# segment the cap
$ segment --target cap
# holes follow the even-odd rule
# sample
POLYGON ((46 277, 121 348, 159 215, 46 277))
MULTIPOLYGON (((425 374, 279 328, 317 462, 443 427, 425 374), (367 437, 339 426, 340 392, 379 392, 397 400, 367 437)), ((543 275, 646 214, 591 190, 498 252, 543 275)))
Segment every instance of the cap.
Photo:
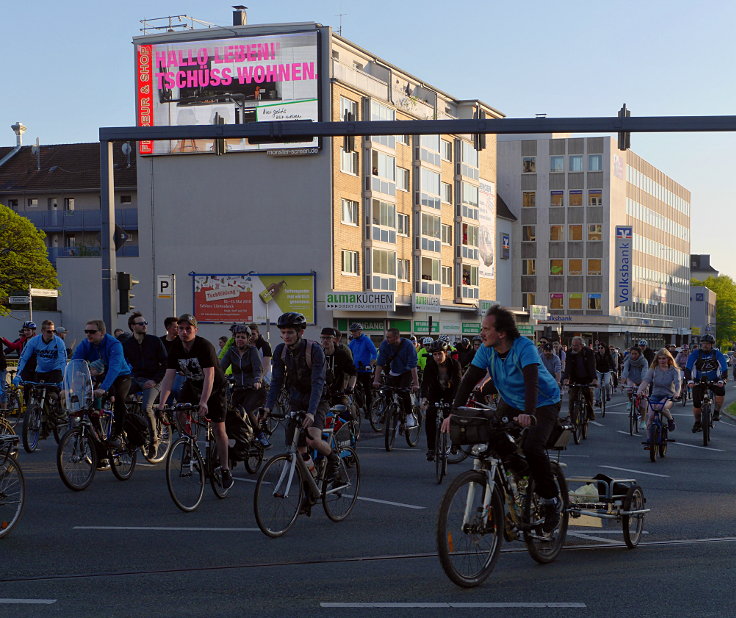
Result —
POLYGON ((546 351, 552 351, 553 349, 553 347, 551 343, 546 343, 541 347, 546 351))
POLYGON ((196 317, 191 314, 185 313, 180 316, 177 320, 177 324, 184 322, 188 322, 191 326, 196 327, 198 326, 196 317))
POLYGON ((62 334, 67 332, 67 330, 66 328, 62 326, 60 326, 56 327, 56 333, 62 333, 62 334))
POLYGON ((338 333, 336 329, 330 327, 326 327, 321 330, 321 335, 327 336, 331 336, 336 338, 338 337, 338 333))

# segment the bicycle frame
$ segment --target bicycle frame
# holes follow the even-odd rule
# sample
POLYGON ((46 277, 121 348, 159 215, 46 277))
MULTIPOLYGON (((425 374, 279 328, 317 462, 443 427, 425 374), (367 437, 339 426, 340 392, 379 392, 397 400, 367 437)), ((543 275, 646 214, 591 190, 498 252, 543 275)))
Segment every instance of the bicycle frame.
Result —
MULTIPOLYGON (((287 498, 291 489, 295 471, 295 467, 298 466, 302 472, 302 477, 313 500, 319 499, 322 493, 301 454, 298 449, 299 438, 303 433, 303 428, 296 426, 304 417, 305 413, 301 411, 293 411, 285 415, 288 424, 295 424, 294 433, 291 442, 286 451, 292 464, 286 468, 282 469, 280 476, 273 489, 274 494, 278 493, 287 498)), ((332 432, 331 429, 322 431, 327 431, 332 432)))

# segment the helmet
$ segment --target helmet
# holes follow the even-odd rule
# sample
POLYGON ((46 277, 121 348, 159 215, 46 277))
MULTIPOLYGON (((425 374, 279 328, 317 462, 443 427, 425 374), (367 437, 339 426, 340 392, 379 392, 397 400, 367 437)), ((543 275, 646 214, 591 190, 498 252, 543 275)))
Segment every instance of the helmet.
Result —
POLYGON ((642 347, 647 347, 648 345, 648 344, 647 340, 642 339, 638 341, 638 346, 642 347))
POLYGON ((478 342, 482 343, 482 338, 479 336, 477 335, 473 337, 473 343, 478 342))
POLYGON ((422 339, 422 344, 428 346, 434 343, 434 339, 431 337, 426 337, 422 339))
POLYGON ((306 328, 306 319, 303 314, 295 312, 287 312, 278 317, 277 327, 281 329, 288 329, 290 328, 298 330, 302 330, 306 328))
POLYGON ((363 330, 363 327, 361 323, 355 322, 350 324, 349 329, 350 331, 363 330))
POLYGON ((469 346, 470 344, 470 340, 467 338, 466 337, 462 338, 462 341, 461 341, 464 346, 469 346))
POLYGON ((249 326, 242 324, 237 323, 232 325, 230 329, 233 336, 239 333, 245 333, 249 337, 251 336, 252 332, 249 326))
POLYGON ((443 334, 438 337, 438 341, 445 342, 443 343, 449 344, 450 342, 450 337, 447 335, 443 334))
POLYGON ((714 344, 715 340, 714 336, 710 334, 706 334, 701 337, 700 342, 703 343, 709 343, 714 344))
POLYGON ((435 340, 430 347, 430 353, 441 352, 447 352, 447 344, 439 338, 436 342, 435 340))
POLYGON ((33 329, 33 330, 37 329, 35 322, 29 321, 25 321, 22 326, 22 328, 27 329, 33 329))

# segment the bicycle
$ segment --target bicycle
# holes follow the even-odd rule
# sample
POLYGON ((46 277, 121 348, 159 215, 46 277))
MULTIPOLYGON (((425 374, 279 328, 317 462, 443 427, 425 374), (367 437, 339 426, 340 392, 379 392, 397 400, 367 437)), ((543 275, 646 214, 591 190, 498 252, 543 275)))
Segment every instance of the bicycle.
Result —
POLYGON ((376 432, 380 433, 384 433, 384 412, 387 402, 387 393, 383 392, 382 387, 374 390, 370 412, 368 415, 368 419, 372 429, 376 432))
POLYGON ((27 381, 23 383, 30 388, 28 405, 22 420, 22 443, 26 452, 31 453, 37 449, 40 440, 45 439, 51 430, 58 445, 62 429, 69 423, 61 411, 58 386, 54 383, 27 381))
POLYGON ((393 449, 393 447, 397 433, 403 433, 408 446, 413 448, 417 446, 419 436, 421 427, 421 415, 416 413, 412 410, 409 414, 414 416, 415 425, 407 428, 403 411, 403 407, 400 396, 402 394, 410 394, 411 389, 399 387, 384 386, 380 389, 383 393, 385 403, 383 412, 384 440, 385 450, 389 452, 393 449))
POLYGON ((588 417, 587 404, 583 389, 591 389, 591 384, 577 384, 569 383, 569 393, 574 387, 576 390, 570 415, 570 420, 572 427, 572 434, 575 445, 580 444, 580 439, 587 439, 588 431, 588 417))
MULTIPOLYGON (((560 552, 565 540, 569 516, 567 483, 558 462, 550 461, 561 507, 560 521, 552 532, 546 534, 542 529, 543 520, 541 499, 536 493, 534 480, 530 477, 516 475, 506 469, 500 456, 493 451, 489 443, 494 432, 505 433, 507 438, 516 441, 520 440, 521 428, 506 417, 498 420, 481 417, 459 417, 452 415, 451 426, 462 423, 478 442, 472 449, 474 460, 473 469, 462 473, 454 479, 442 498, 437 523, 436 538, 440 561, 446 575, 458 586, 470 588, 480 584, 492 573, 498 558, 502 540, 512 541, 523 537, 531 557, 539 563, 551 563, 560 552)), ((469 413, 471 409, 459 408, 469 413)))
POLYGON ((662 412, 669 398, 662 400, 651 398, 647 398, 648 406, 653 412, 653 416, 648 431, 648 441, 644 443, 648 449, 651 462, 656 462, 657 454, 661 458, 665 457, 667 450, 668 442, 675 441, 668 438, 668 426, 667 422, 662 420, 664 416, 662 412))
POLYGON ((331 429, 323 429, 323 435, 329 435, 333 452, 339 452, 340 466, 333 482, 329 484, 325 478, 326 458, 316 452, 312 472, 308 463, 311 458, 307 455, 306 459, 297 449, 306 432, 301 426, 306 414, 302 411, 293 411, 286 414, 287 434, 291 431, 293 435, 286 452, 272 457, 260 471, 254 494, 254 512, 259 529, 268 536, 274 538, 284 535, 294 524, 300 512, 308 514, 313 504, 320 500, 329 519, 336 522, 344 520, 351 512, 357 499, 360 483, 360 464, 356 451, 344 441, 338 441, 331 429))
POLYGON ((128 414, 135 414, 145 421, 147 429, 145 442, 140 448, 141 453, 146 460, 153 465, 162 462, 165 458, 171 445, 173 434, 176 424, 173 418, 169 412, 165 410, 160 413, 154 409, 155 420, 155 424, 153 428, 158 445, 153 455, 151 457, 149 448, 152 444, 154 440, 150 419, 143 409, 141 391, 133 394, 129 394, 126 403, 128 414))
POLYGON ((601 417, 605 419, 607 401, 610 397, 612 393, 612 378, 610 372, 597 372, 599 375, 599 380, 600 384, 597 390, 598 396, 595 401, 600 402, 601 417), (607 375, 609 379, 605 379, 607 375))
MULTIPOLYGON (((683 375, 681 388, 680 401, 684 407, 687 405, 688 399, 692 400, 692 392, 687 379, 683 375)), ((684 368, 680 368, 680 372, 684 372, 684 368)))
POLYGON ((698 382, 705 387, 701 404, 701 425, 703 437, 703 446, 708 446, 711 440, 710 433, 714 426, 714 423, 712 409, 713 401, 710 388, 710 385, 717 383, 703 378, 698 382))
POLYGON ((448 412, 451 408, 451 403, 440 401, 434 404, 436 411, 435 450, 434 458, 435 462, 435 476, 438 484, 442 484, 443 478, 447 475, 448 459, 451 448, 448 442, 448 434, 441 431, 441 425, 448 412))
POLYGON ((14 369, 8 369, 8 375, 11 382, 6 386, 7 406, 7 415, 20 417, 24 406, 23 395, 23 388, 19 386, 12 384, 12 379, 18 371, 14 369))
POLYGON ((0 438, 0 539, 6 537, 17 524, 23 514, 25 502, 25 482, 23 472, 20 464, 12 454, 16 452, 19 439, 18 435, 8 435, 2 434, 0 438))
POLYGON ((639 422, 641 402, 642 395, 640 395, 635 391, 636 389, 628 387, 627 389, 628 403, 627 409, 629 425, 629 432, 631 436, 639 433, 639 422))
MULTIPOLYGON (((231 466, 235 467, 237 461, 243 461, 246 469, 251 474, 257 473, 262 463, 266 449, 257 438, 260 432, 270 435, 269 424, 270 418, 261 424, 259 420, 254 427, 249 415, 243 406, 233 404, 233 396, 237 390, 249 390, 249 387, 231 385, 228 389, 226 428, 228 424, 227 419, 232 414, 236 415, 242 422, 238 423, 236 433, 232 434, 228 429, 228 439, 235 443, 228 450, 231 466)), ((274 427, 279 426, 275 423, 274 427)))

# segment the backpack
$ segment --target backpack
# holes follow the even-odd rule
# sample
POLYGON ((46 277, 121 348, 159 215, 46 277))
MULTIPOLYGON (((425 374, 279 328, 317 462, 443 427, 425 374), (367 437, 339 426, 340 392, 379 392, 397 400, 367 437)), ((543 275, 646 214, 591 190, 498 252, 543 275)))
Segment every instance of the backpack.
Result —
POLYGON ((242 461, 247 459, 250 445, 254 437, 254 431, 248 417, 243 408, 228 408, 225 424, 228 438, 234 440, 235 443, 229 450, 231 460, 242 461))
MULTIPOLYGON (((306 345, 305 354, 306 365, 310 370, 312 366, 312 347, 315 343, 313 341, 305 339, 306 345)), ((281 359, 285 366, 286 364, 287 347, 286 344, 282 344, 281 359)))

